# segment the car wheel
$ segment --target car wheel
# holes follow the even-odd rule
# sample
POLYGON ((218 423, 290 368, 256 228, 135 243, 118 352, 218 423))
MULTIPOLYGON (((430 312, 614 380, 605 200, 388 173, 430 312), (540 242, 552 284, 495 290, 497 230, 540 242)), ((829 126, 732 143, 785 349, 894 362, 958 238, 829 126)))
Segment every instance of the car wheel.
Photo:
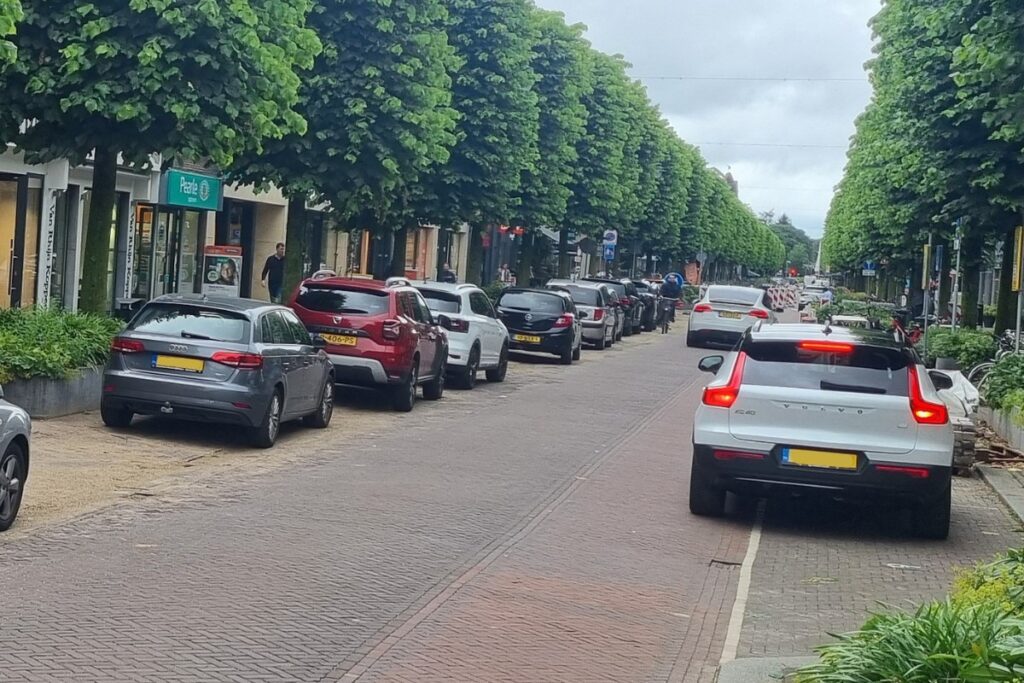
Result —
POLYGON ((571 346, 559 355, 560 363, 564 365, 571 365, 573 361, 575 353, 575 351, 571 346))
POLYGON ((411 412, 415 404, 418 384, 418 359, 403 382, 393 388, 392 404, 394 409, 399 412, 411 412))
POLYGON ((27 462, 24 451, 21 445, 17 443, 11 443, 4 454, 0 459, 0 531, 5 531, 12 526, 18 513, 23 495, 27 472, 27 462))
POLYGON ((951 520, 951 492, 952 482, 951 480, 940 496, 931 502, 920 505, 915 512, 914 524, 916 535, 924 539, 937 540, 944 540, 948 538, 951 520))
POLYGON ((577 345, 573 351, 572 356, 572 360, 576 361, 580 360, 582 355, 582 337, 578 346, 577 345))
POLYGON ((508 361, 509 352, 508 347, 504 346, 501 351, 499 364, 496 368, 487 370, 486 373, 487 382, 500 383, 505 380, 507 374, 509 359, 508 361))
POLYGON ((699 346, 696 339, 695 335, 691 333, 687 333, 686 342, 687 347, 691 347, 695 348, 699 346))
POLYGON ((698 516, 717 517, 723 516, 725 512, 726 492, 725 490, 714 487, 711 479, 695 458, 692 462, 689 493, 689 505, 691 513, 698 516))
POLYGON ((266 412, 259 425, 250 429, 250 442, 255 448, 267 449, 273 447, 279 434, 283 402, 282 394, 279 389, 274 391, 267 408, 266 412))
POLYGON ((428 382, 423 385, 423 393, 425 400, 434 401, 440 400, 443 396, 446 380, 446 364, 442 363, 438 369, 438 373, 433 380, 428 382))
POLYGON ((114 428, 126 428, 130 426, 133 418, 133 412, 123 406, 112 401, 105 400, 101 402, 100 412, 102 420, 107 427, 114 428))
POLYGON ((471 351, 466 367, 462 372, 460 379, 460 384, 463 389, 470 390, 475 388, 480 361, 480 348, 474 347, 471 351))
POLYGON ((597 350, 605 350, 607 346, 607 340, 603 335, 600 340, 594 345, 597 350))
POLYGON ((332 418, 334 409, 334 398, 335 384, 333 376, 329 376, 324 385, 316 411, 304 419, 304 422, 307 426, 319 429, 324 429, 328 427, 332 418))

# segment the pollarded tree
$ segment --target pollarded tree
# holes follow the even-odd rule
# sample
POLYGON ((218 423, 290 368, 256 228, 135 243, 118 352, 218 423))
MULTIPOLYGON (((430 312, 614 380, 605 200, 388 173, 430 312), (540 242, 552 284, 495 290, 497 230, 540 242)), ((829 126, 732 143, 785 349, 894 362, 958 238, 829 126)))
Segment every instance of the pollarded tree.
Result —
POLYGON ((305 130, 305 121, 295 110, 300 82, 295 69, 310 66, 321 45, 305 24, 312 0, 235 0, 231 2, 172 3, 168 0, 96 0, 86 3, 64 0, 22 0, 25 15, 16 33, 17 58, 0 83, 0 132, 36 162, 65 157, 80 164, 92 154, 94 168, 91 209, 84 252, 81 307, 91 312, 107 309, 106 283, 110 216, 113 212, 118 157, 127 163, 146 164, 153 152, 189 159, 207 159, 224 167, 246 148, 259 148, 266 140, 305 130))
MULTIPOLYGON (((266 144, 263 153, 244 156, 235 166, 234 177, 255 183, 274 182, 289 198, 287 242, 286 286, 291 287, 302 277, 307 200, 315 197, 329 202, 343 223, 376 230, 403 229, 409 217, 410 195, 429 169, 448 160, 454 137, 456 113, 451 106, 451 80, 449 75, 458 65, 444 29, 448 16, 444 0, 318 0, 308 20, 325 47, 311 69, 302 73, 301 99, 297 109, 309 122, 306 134, 296 133, 266 144)), ((400 236, 394 243, 402 250, 392 256, 404 273, 405 239, 400 236)))
POLYGON ((16 57, 16 49, 13 43, 5 38, 15 33, 17 24, 24 17, 19 0, 0 0, 0 67, 6 66, 14 61, 16 57))

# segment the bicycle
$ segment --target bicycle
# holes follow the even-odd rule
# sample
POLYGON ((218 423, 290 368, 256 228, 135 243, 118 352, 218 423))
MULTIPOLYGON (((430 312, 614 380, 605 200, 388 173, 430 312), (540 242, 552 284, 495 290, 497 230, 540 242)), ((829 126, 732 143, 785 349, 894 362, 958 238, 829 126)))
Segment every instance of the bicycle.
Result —
POLYGON ((659 302, 659 311, 658 309, 659 323, 662 334, 667 334, 670 328, 671 319, 675 304, 675 300, 667 298, 662 298, 659 302))
POLYGON ((981 362, 976 365, 969 370, 966 375, 967 380, 977 388, 981 392, 987 383, 987 379, 990 372, 1000 360, 1016 352, 1016 334, 1011 330, 1007 330, 999 337, 998 342, 999 348, 993 360, 981 362))

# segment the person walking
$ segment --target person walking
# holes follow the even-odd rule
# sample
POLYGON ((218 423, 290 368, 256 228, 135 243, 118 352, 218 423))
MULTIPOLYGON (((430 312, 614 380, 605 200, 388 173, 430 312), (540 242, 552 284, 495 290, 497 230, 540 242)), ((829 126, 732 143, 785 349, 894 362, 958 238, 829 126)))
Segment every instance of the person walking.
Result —
POLYGON ((458 283, 458 278, 456 273, 452 271, 449 263, 445 263, 439 276, 439 280, 444 283, 458 283))
POLYGON ((262 272, 261 279, 263 287, 268 289, 271 302, 278 304, 282 303, 282 291, 284 283, 285 259, 285 243, 277 243, 275 253, 269 256, 266 261, 262 272))
POLYGON ((514 285, 514 279, 511 271, 507 263, 501 265, 498 271, 498 280, 504 287, 508 287, 514 285))

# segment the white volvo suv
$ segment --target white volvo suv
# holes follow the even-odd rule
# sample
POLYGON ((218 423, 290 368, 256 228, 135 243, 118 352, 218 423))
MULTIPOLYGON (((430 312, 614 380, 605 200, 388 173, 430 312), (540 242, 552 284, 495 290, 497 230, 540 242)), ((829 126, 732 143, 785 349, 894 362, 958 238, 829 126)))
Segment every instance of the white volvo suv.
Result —
POLYGON ((726 493, 765 495, 790 492, 819 493, 842 498, 885 496, 913 506, 915 531, 923 538, 946 539, 950 524, 954 436, 947 408, 915 351, 886 332, 815 325, 757 325, 744 336, 733 353, 703 358, 699 368, 716 375, 705 389, 695 419, 689 505, 694 514, 712 516, 724 515, 726 493))
POLYGON ((507 373, 509 349, 509 333, 486 294, 476 285, 433 282, 412 283, 421 292, 434 316, 445 315, 452 323, 448 329, 449 347, 447 366, 449 377, 463 388, 471 389, 475 386, 478 372, 483 369, 489 382, 503 382, 507 373))

